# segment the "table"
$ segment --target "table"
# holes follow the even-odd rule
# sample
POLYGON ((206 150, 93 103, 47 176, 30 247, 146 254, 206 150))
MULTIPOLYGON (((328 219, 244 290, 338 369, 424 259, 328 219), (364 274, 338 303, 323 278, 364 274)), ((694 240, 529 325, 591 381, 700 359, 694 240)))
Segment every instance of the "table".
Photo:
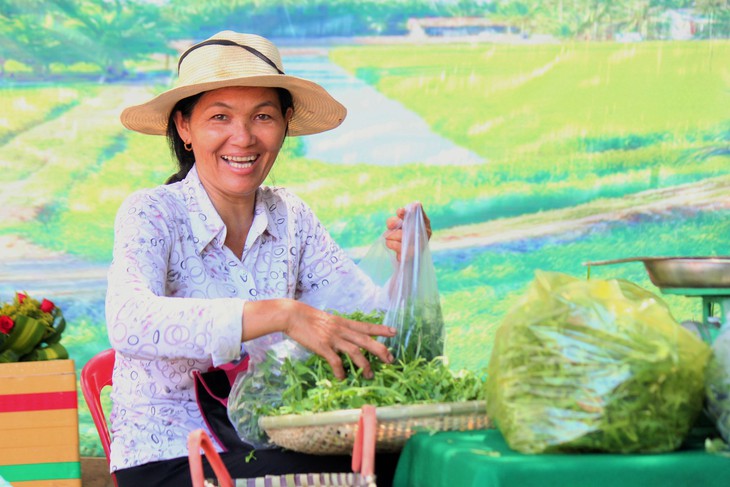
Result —
POLYGON ((704 437, 690 438, 680 450, 671 453, 623 455, 615 454, 556 454, 526 455, 510 450, 498 429, 465 432, 418 433, 408 440, 400 457, 394 481, 394 487, 572 487, 632 487, 677 486, 726 487, 730 485, 730 458, 704 452, 704 437))

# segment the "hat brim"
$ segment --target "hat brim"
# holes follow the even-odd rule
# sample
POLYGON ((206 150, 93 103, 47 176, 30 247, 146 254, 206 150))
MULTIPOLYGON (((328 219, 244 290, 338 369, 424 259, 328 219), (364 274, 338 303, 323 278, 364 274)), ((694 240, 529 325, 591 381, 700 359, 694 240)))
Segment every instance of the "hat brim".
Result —
POLYGON ((177 102, 185 98, 204 92, 220 88, 241 86, 281 88, 287 89, 292 95, 294 106, 294 113, 288 128, 288 135, 295 136, 314 134, 333 129, 341 124, 347 113, 346 108, 331 96, 324 88, 313 82, 293 76, 276 74, 274 75, 257 75, 231 79, 213 81, 176 87, 162 93, 146 103, 126 108, 121 114, 120 118, 123 125, 129 129, 146 134, 155 135, 166 135, 168 121, 172 110, 177 102))

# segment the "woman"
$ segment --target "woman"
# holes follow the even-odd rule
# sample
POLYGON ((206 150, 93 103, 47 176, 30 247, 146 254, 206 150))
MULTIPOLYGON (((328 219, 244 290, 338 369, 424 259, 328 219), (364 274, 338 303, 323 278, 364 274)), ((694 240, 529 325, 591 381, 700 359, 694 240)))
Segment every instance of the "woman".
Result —
MULTIPOLYGON (((189 481, 186 440, 191 430, 206 427, 196 402, 193 376, 212 367, 228 366, 287 337, 326 359, 339 379, 345 376, 340 354, 347 354, 366 376, 373 376, 363 349, 389 363, 393 358, 385 346, 372 337, 393 337, 395 329, 340 318, 309 305, 328 289, 337 289, 327 306, 345 312, 373 307, 381 294, 334 242, 307 205, 284 189, 261 186, 275 161, 285 137, 317 133, 337 127, 344 118, 347 110, 316 83, 285 75, 277 48, 263 37, 224 31, 188 49, 179 59, 177 86, 141 105, 127 108, 120 117, 128 129, 148 134, 167 135, 181 168, 166 185, 132 194, 122 205, 116 220, 113 262, 110 269, 106 308, 110 342, 116 351, 113 394, 111 467, 119 485, 182 485, 189 481)), ((350 457, 315 457, 276 449, 256 451, 252 462, 249 447, 222 454, 233 477, 253 477, 268 474, 350 470, 350 457)), ((398 229, 403 213, 401 209, 385 223, 392 231, 386 244, 399 254, 402 234, 398 229)), ((380 482, 386 484, 395 459, 378 458, 380 482)))

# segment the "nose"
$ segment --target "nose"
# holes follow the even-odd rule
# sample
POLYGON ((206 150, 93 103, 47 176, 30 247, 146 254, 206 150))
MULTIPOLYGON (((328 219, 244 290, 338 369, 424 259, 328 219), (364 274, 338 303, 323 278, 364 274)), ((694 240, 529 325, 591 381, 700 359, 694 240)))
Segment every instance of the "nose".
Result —
POLYGON ((256 137, 255 132, 250 124, 245 121, 241 121, 234 125, 233 132, 231 136, 232 142, 242 146, 248 146, 256 142, 256 137))

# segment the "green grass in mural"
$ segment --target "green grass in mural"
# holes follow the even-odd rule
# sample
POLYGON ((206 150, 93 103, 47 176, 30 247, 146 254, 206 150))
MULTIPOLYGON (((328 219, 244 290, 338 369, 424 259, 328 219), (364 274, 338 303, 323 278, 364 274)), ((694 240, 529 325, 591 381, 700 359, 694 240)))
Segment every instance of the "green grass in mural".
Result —
POLYGON ((728 65, 722 60, 730 57, 730 43, 726 41, 702 42, 588 43, 502 46, 485 44, 461 45, 346 47, 335 49, 332 54, 334 60, 355 74, 375 84, 379 90, 423 116, 436 131, 498 164, 496 170, 511 173, 504 165, 516 163, 515 175, 532 174, 540 170, 536 163, 558 161, 557 174, 588 168, 606 158, 608 163, 617 156, 591 150, 592 158, 586 158, 582 146, 590 139, 595 149, 604 139, 603 150, 638 148, 625 141, 643 141, 640 147, 655 146, 669 142, 677 147, 690 146, 705 133, 715 133, 727 139, 730 98, 727 89, 728 65))
POLYGON ((130 194, 141 187, 151 187, 162 183, 175 169, 171 162, 164 138, 156 138, 134 133, 127 133, 120 137, 123 148, 114 151, 114 155, 97 171, 92 173, 71 188, 65 199, 65 208, 49 221, 42 234, 33 235, 34 240, 52 248, 57 238, 80 254, 102 262, 110 260, 113 240, 113 227, 115 215, 121 201, 130 194), (43 240, 45 235, 53 237, 47 241, 43 240))
POLYGON ((43 122, 62 116, 67 111, 77 105, 82 99, 91 95, 96 91, 96 86, 90 89, 73 86, 41 86, 15 87, 0 87, 0 99, 3 105, 3 114, 0 118, 0 144, 7 142, 15 136, 38 125, 43 122))
MULTIPOLYGON (((125 87, 94 87, 91 92, 98 92, 97 96, 81 97, 79 103, 59 117, 50 118, 19 134, 3 145, 0 155, 0 168, 6 181, 11 182, 12 192, 3 193, 3 205, 11 205, 16 208, 25 208, 38 214, 38 221, 30 221, 26 218, 6 218, 2 225, 13 225, 18 221, 25 222, 25 226, 43 225, 60 217, 61 213, 75 210, 66 205, 67 196, 75 187, 103 167, 114 153, 124 150, 124 134, 117 120, 119 104, 124 101, 125 87)), ((106 181, 107 187, 112 187, 117 181, 106 181)), ((80 93, 85 87, 81 85, 74 85, 80 93)))

